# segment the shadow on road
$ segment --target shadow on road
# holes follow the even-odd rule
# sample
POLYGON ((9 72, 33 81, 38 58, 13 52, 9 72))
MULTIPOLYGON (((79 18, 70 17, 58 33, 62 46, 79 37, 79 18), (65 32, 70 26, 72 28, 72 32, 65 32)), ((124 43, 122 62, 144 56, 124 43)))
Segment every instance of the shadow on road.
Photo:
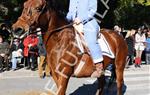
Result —
MULTIPOLYGON (((98 82, 96 81, 92 84, 83 84, 83 86, 81 86, 72 93, 68 95, 95 95, 96 93, 97 88, 98 86, 98 82)), ((106 83, 104 90, 104 95, 117 95, 117 86, 115 81, 114 83, 111 83, 113 84, 108 87, 108 83, 106 83)), ((127 87, 124 83, 123 88, 122 92, 123 90, 123 95, 125 95, 125 94, 127 87)))
POLYGON ((72 93, 69 95, 95 95, 97 87, 97 82, 92 83, 94 84, 83 84, 83 86, 81 86, 76 90, 72 93))

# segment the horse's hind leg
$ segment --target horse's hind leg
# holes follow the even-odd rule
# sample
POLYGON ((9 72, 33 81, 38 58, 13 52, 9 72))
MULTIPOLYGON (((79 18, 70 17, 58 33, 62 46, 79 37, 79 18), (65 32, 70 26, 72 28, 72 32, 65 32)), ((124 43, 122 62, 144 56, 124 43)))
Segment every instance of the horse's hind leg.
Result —
POLYGON ((117 70, 116 68, 116 73, 117 77, 116 75, 117 79, 116 77, 117 87, 117 95, 122 95, 122 91, 123 83, 123 70, 119 70, 121 69, 119 67, 117 70))
POLYGON ((103 93, 104 89, 105 83, 105 76, 103 75, 99 78, 98 79, 98 88, 96 94, 97 95, 103 95, 104 91, 103 93))
POLYGON ((122 90, 124 82, 123 76, 124 78, 123 74, 124 76, 124 70, 126 61, 126 57, 127 56, 123 55, 125 57, 120 58, 119 56, 116 56, 115 67, 116 65, 116 71, 115 69, 116 73, 116 77, 117 87, 117 95, 123 95, 122 90))

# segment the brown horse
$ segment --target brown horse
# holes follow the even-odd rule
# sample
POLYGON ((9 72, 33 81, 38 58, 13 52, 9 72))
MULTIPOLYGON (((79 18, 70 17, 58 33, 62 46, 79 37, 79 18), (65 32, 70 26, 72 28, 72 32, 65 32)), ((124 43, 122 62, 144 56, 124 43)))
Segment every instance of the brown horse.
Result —
MULTIPOLYGON (((47 62, 49 65, 51 70, 51 74, 56 84, 59 89, 57 93, 59 95, 65 95, 66 90, 69 79, 72 75, 73 75, 77 77, 90 77, 90 76, 93 71, 94 67, 92 59, 90 55, 80 53, 80 49, 78 47, 76 43, 74 27, 73 29, 72 24, 69 24, 64 18, 59 16, 53 5, 54 2, 51 0, 27 0, 24 4, 24 8, 22 14, 18 19, 16 23, 12 26, 15 35, 23 36, 21 35, 23 35, 31 29, 34 29, 38 27, 41 27, 44 32, 43 38, 46 45, 47 53, 47 62), (76 71, 81 65, 82 64, 79 64, 84 62, 85 63, 81 69, 80 67, 80 71, 76 71), (18 30, 23 30, 19 33, 18 30)), ((124 70, 126 61, 127 51, 127 47, 126 43, 122 37, 115 32, 111 30, 103 29, 101 32, 105 37, 109 45, 115 56, 115 59, 112 59, 106 56, 104 56, 104 68, 106 68, 112 62, 115 66, 116 77, 117 87, 117 95, 122 95, 123 77, 124 70)), ((99 95, 102 95, 105 82, 104 76, 103 76, 99 78, 98 77, 99 85, 99 89, 97 89, 97 92, 99 92, 99 95)))

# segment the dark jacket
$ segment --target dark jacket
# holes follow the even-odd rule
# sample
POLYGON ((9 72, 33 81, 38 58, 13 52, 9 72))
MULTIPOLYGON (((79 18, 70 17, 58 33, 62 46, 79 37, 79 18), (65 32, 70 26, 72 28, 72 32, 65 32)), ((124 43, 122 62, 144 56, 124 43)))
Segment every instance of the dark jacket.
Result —
POLYGON ((22 49, 23 51, 23 43, 21 43, 17 46, 16 44, 12 44, 11 49, 10 47, 10 52, 17 51, 18 49, 22 49))
POLYGON ((126 40, 128 47, 128 55, 131 56, 129 55, 134 55, 134 45, 135 43, 134 36, 128 36, 130 37, 126 38, 126 40))
POLYGON ((3 37, 4 41, 8 41, 10 33, 9 32, 6 28, 5 30, 0 29, 0 35, 3 37))
POLYGON ((38 36, 38 46, 37 44, 38 48, 38 51, 39 55, 46 56, 46 51, 45 44, 43 42, 42 36, 38 36))
POLYGON ((6 42, 2 42, 4 43, 0 43, 0 54, 4 53, 4 54, 8 55, 9 53, 10 47, 9 49, 9 44, 6 42))

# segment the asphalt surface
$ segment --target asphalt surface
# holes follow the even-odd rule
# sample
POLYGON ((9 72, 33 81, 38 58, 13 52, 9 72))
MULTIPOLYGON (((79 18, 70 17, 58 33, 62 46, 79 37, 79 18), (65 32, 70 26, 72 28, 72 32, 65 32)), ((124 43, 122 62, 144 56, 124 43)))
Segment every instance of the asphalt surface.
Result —
MULTIPOLYGON (((38 75, 37 71, 34 71, 26 70, 24 68, 14 71, 7 71, 0 73, 0 95, 45 95, 44 93, 51 89, 52 91, 56 91, 56 89, 52 78, 50 77, 49 77, 42 79, 39 78, 38 75)), ((150 95, 150 65, 142 65, 142 67, 140 68, 135 68, 134 66, 130 66, 130 68, 126 69, 125 70, 124 76, 125 80, 123 88, 124 95, 150 95)), ((69 82, 67 90, 66 95, 95 95, 97 84, 97 82, 95 78, 71 78, 69 82)), ((116 95, 116 85, 114 82, 111 87, 108 88, 106 85, 105 89, 105 95, 116 95)))

